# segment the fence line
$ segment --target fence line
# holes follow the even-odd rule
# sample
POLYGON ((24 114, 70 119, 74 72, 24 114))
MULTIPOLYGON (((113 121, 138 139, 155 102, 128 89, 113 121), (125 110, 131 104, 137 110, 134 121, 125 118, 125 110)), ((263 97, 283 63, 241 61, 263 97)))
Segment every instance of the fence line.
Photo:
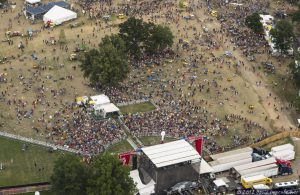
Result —
POLYGON ((149 99, 147 98, 144 99, 136 100, 126 102, 122 102, 115 104, 119 107, 120 106, 125 106, 129 105, 142 103, 147 102, 149 102, 149 99))
POLYGON ((18 135, 11 134, 6 132, 0 131, 0 136, 1 136, 12 139, 16 140, 30 143, 34 144, 39 145, 50 148, 57 148, 57 149, 73 153, 79 153, 83 154, 83 152, 78 150, 65 147, 58 145, 53 144, 38 140, 37 140, 30 138, 25 137, 18 135))

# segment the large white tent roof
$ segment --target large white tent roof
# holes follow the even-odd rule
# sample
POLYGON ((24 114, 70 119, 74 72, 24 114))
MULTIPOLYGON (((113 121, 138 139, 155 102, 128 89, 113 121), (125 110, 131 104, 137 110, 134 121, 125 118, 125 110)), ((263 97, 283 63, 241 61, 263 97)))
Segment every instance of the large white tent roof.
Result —
POLYGON ((77 14, 74 12, 70 10, 63 8, 59 6, 56 5, 48 11, 43 17, 44 22, 46 22, 50 21, 56 24, 61 24, 63 22, 73 19, 77 18, 77 14))
POLYGON ((33 4, 41 2, 41 0, 26 0, 24 1, 30 4, 33 4))
POLYGON ((112 103, 108 104, 105 104, 99 107, 99 108, 105 112, 106 113, 119 112, 120 111, 118 107, 117 107, 112 103))
POLYGON ((104 94, 100 94, 102 95, 91 96, 90 98, 94 101, 95 105, 99 105, 108 104, 110 103, 109 97, 104 94))
POLYGON ((141 149, 148 157, 157 168, 163 167, 187 161, 199 162, 201 157, 198 153, 187 141, 183 140, 180 140, 176 141, 163 144, 147 147, 141 149))

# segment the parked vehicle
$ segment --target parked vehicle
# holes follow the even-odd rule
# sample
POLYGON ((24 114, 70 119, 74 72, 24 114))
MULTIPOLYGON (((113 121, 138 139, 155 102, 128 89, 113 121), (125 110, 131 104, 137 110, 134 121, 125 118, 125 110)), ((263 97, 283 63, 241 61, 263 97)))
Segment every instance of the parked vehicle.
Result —
POLYGON ((263 175, 258 175, 256 176, 249 177, 243 178, 241 179, 241 183, 244 188, 246 189, 253 188, 254 185, 260 184, 264 184, 266 185, 271 184, 273 183, 272 179, 269 178, 263 175))
POLYGON ((291 181, 285 182, 275 183, 273 186, 274 189, 294 189, 298 188, 299 182, 299 180, 294 180, 296 181, 291 181))

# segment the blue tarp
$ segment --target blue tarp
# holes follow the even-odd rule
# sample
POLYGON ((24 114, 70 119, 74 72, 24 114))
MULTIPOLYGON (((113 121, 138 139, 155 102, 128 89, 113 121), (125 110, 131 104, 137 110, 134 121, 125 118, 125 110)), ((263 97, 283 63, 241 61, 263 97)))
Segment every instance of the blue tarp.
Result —
POLYGON ((69 6, 69 4, 63 1, 58 1, 60 2, 51 2, 47 4, 42 5, 37 7, 27 6, 26 11, 27 12, 32 15, 46 14, 45 13, 47 12, 56 5, 64 8, 68 8, 69 6))

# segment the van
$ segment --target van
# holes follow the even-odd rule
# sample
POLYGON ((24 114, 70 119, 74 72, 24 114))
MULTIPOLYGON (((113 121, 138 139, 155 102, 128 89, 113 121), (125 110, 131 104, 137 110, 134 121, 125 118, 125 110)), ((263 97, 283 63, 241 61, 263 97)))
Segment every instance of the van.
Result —
POLYGON ((243 178, 241 178, 241 182, 242 186, 246 189, 252 188, 254 185, 263 184, 267 185, 268 184, 272 184, 273 180, 263 175, 256 175, 258 176, 254 176, 243 178))

